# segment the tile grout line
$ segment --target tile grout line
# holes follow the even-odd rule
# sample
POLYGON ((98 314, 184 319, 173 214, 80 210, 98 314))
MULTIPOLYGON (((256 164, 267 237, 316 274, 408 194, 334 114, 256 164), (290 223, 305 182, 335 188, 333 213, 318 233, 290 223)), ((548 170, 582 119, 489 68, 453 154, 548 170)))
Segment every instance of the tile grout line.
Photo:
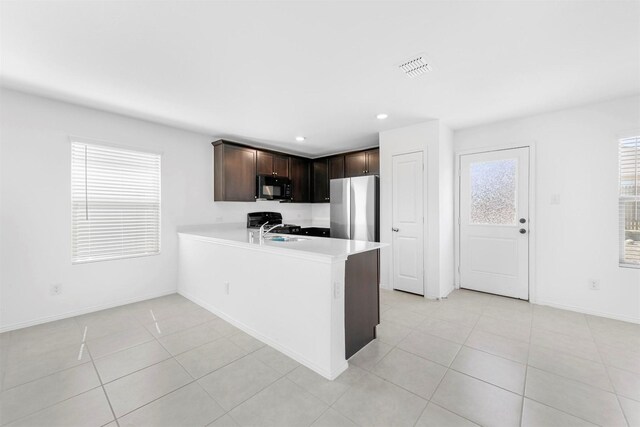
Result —
MULTIPOLYGON (((70 400, 81 395, 100 388, 100 384, 96 386, 77 394, 64 399, 57 402, 41 408, 35 411, 28 414, 22 416, 6 424, 0 423, 2 426, 11 424, 29 417, 44 411, 65 402, 70 400)), ((107 424, 114 421, 112 420, 107 423, 107 424)))
MULTIPOLYGON (((448 408, 441 406, 434 402, 432 400, 445 378, 449 371, 459 372, 454 369, 451 366, 457 357, 463 347, 465 347, 464 342, 463 344, 459 344, 460 346, 448 367, 446 365, 446 370, 444 374, 438 383, 429 399, 425 408, 417 419, 414 423, 414 427, 416 425, 422 415, 429 405, 431 403, 444 409, 449 412, 458 416, 474 424, 479 425, 476 422, 448 408)), ((475 329, 480 318, 479 316, 472 328, 465 342, 466 343, 471 335, 475 329)), ((468 376, 471 378, 476 378, 463 373, 460 374, 468 376)), ((476 379, 488 384, 488 382, 479 379, 476 379)))
MULTIPOLYGON (((595 424, 594 422, 585 418, 581 416, 570 413, 562 409, 552 406, 547 403, 542 402, 531 397, 525 396, 525 398, 562 413, 572 417, 577 418, 581 420, 591 424, 595 424)), ((574 379, 538 368, 527 363, 527 373, 529 367, 539 370, 543 372, 581 384, 586 385, 590 387, 595 388, 607 393, 612 393, 610 392, 574 379)), ((526 389, 526 378, 525 380, 525 391, 526 389)))
MULTIPOLYGON (((50 408, 67 401, 71 399, 98 388, 102 388, 104 394, 110 407, 114 419, 106 424, 108 424, 115 421, 118 426, 119 426, 118 418, 116 416, 112 406, 105 388, 104 389, 104 384, 95 364, 90 352, 88 342, 86 348, 89 355, 89 361, 67 368, 58 370, 30 381, 17 385, 7 390, 2 390, 3 394, 6 391, 16 388, 25 384, 31 383, 36 381, 56 374, 64 371, 73 369, 91 362, 100 384, 97 386, 84 391, 52 404, 39 409, 35 411, 18 418, 11 422, 14 422, 23 419, 50 408)), ((79 332, 82 331, 82 325, 78 321, 77 317, 82 317, 80 316, 76 316, 68 319, 73 319, 73 324, 75 324, 79 332)), ((139 320, 132 316, 130 320, 134 320, 140 326, 145 327, 139 320)), ((147 343, 153 341, 151 340, 144 343, 134 345, 125 349, 119 350, 122 351, 127 350, 136 346, 147 343)), ((98 338, 102 338, 122 332, 123 331, 118 331, 103 336, 98 338)), ((123 376, 117 379, 123 378, 134 373, 146 368, 142 368, 131 373, 123 376)), ((82 347, 85 343, 84 340, 86 337, 86 328, 83 337, 83 342, 81 343, 81 349, 84 347, 82 347)), ((158 362, 148 366, 148 367, 153 366, 164 361, 169 360, 169 358, 159 362, 158 362)), ((13 336, 13 331, 9 331, 10 333, 10 340, 13 336)), ((155 336, 151 335, 156 341, 158 341, 155 336)), ((118 380, 109 381, 109 383, 118 380)), ((73 347, 74 347, 78 344, 74 344, 73 347)), ((166 395, 160 396, 162 397, 167 396, 166 395)), ((118 352, 114 352, 113 355, 118 352)), ((50 350, 55 351, 56 349, 50 350)), ((106 310, 111 310, 110 308, 106 310)), ((193 381, 189 383, 190 385, 193 381)), ((181 332, 177 331, 176 333, 181 332)), ((49 352, 43 353, 45 354, 49 352)), ((158 344, 162 345, 161 343, 158 344)), ((4 376, 4 370, 3 373, 4 376)))
POLYGON ((545 403, 530 397, 525 398, 529 400, 537 403, 544 406, 552 409, 565 415, 567 415, 571 417, 576 418, 587 423, 597 426, 599 426, 600 425, 594 423, 594 422, 584 418, 581 416, 570 413, 563 410, 550 405, 547 403, 545 403))
MULTIPOLYGON (((163 395, 135 409, 122 416, 124 416, 141 408, 164 397, 169 394, 182 388, 199 381, 202 378, 237 361, 243 358, 260 350, 261 348, 250 351, 244 349, 244 348, 240 347, 243 351, 248 351, 248 353, 239 358, 232 361, 227 364, 220 367, 208 373, 197 379, 195 379, 184 385, 175 389, 170 392, 163 395)), ((90 359, 96 372, 98 376, 99 381, 104 393, 111 408, 113 416, 114 416, 114 420, 118 423, 118 419, 116 417, 110 402, 102 381, 102 379, 99 374, 96 367, 94 358, 89 354, 90 359)), ((452 365, 446 366, 442 365, 439 363, 410 352, 407 352, 428 361, 444 367, 446 368, 445 374, 436 387, 431 397, 433 396, 442 382, 442 380, 449 370, 456 372, 460 372, 450 367, 452 365)), ((414 331, 422 332, 427 334, 456 344, 460 346, 457 351, 454 357, 454 361, 456 357, 457 357, 463 346, 470 348, 463 343, 463 344, 448 340, 445 338, 439 337, 417 329, 416 327, 406 327, 411 330, 414 331)), ((526 391, 526 379, 528 371, 528 367, 530 366, 528 362, 530 357, 530 351, 532 335, 531 332, 533 329, 533 320, 531 323, 530 330, 529 343, 529 347, 527 351, 527 362, 524 364, 526 368, 525 371, 525 381, 524 386, 526 391)), ((161 363, 167 360, 172 359, 176 360, 177 363, 188 373, 182 364, 177 360, 177 356, 186 352, 183 352, 173 356, 167 349, 167 353, 169 353, 169 358, 159 362, 153 364, 148 366, 147 367, 153 366, 159 363, 161 363)), ((331 408, 332 408, 335 403, 346 393, 354 386, 350 385, 336 400, 335 402, 329 405, 327 409, 317 418, 314 422, 319 418, 331 408)), ((362 369, 366 372, 364 373, 369 373, 376 377, 384 381, 394 385, 405 390, 404 388, 392 382, 380 377, 372 371, 366 369, 362 369)), ((477 325, 481 317, 485 313, 481 313, 474 325, 469 334, 465 340, 465 344, 468 341, 469 337, 476 329, 480 330, 477 325)), ((208 322, 206 321, 192 326, 183 330, 174 332, 172 334, 166 335, 169 336, 181 333, 204 324, 208 322)), ((43 410, 56 405, 77 396, 77 395, 68 398, 42 409, 25 416, 26 417, 30 416, 43 410)), ((224 335, 206 343, 198 346, 193 349, 203 346, 220 339, 221 338, 227 338, 234 336, 234 334, 230 334, 228 335, 224 335)), ((426 399, 408 390, 407 391, 413 394, 419 397, 419 398, 427 401, 427 405, 418 418, 419 419, 422 415, 431 401, 431 399, 426 399)), ((521 408, 521 422, 522 424, 523 413, 524 399, 526 398, 524 389, 523 391, 522 397, 523 401, 521 408)), ((46 377, 65 370, 74 368, 83 364, 75 366, 57 371, 39 378, 38 379, 46 377)), ((490 353, 477 349, 473 349, 475 350, 492 355, 499 358, 512 361, 512 360, 490 353)), ((469 377, 473 378, 491 385, 495 387, 502 388, 502 387, 496 385, 480 379, 469 375, 469 377)), ((278 379, 271 383, 272 384, 277 381, 278 381, 284 377, 288 379, 288 376, 292 371, 281 375, 278 379)), ((242 402, 235 406, 232 410, 236 407, 243 403, 247 400, 254 396, 261 391, 267 387, 262 388, 262 389, 255 393, 250 397, 246 399, 242 402)), ((626 415, 621 407, 619 396, 615 391, 616 396, 621 410, 626 421, 626 415)), ((564 377, 572 381, 580 383, 585 384, 591 387, 598 388, 589 384, 583 383, 579 381, 572 378, 564 377)), ((161 343, 159 338, 151 334, 152 338, 160 344, 162 348, 166 349, 161 343)), ((541 402, 538 402, 541 404, 559 411, 560 412, 567 413, 559 409, 553 407, 541 402)), ((397 348, 403 351, 407 351, 408 350, 401 349, 395 345, 391 346, 390 352, 397 348)), ((374 364, 374 367, 378 365, 388 354, 387 352, 380 360, 374 364)), ((140 345, 145 344, 141 343, 135 345, 131 347, 128 347, 119 351, 127 350, 140 345)), ((601 353, 600 346, 596 342, 596 349, 601 357, 601 353)), ((612 385, 611 378, 607 369, 608 365, 603 365, 607 371, 607 375, 612 385)), ((146 368, 141 369, 128 374, 123 376, 117 379, 125 377, 141 370, 146 369, 146 368)), ((453 323, 459 324, 458 323, 449 321, 450 320, 438 319, 444 322, 453 323)), ((589 329, 591 335, 593 335, 592 328, 591 330, 591 325, 587 322, 589 329)), ((211 397, 213 401, 217 402, 206 390, 204 391, 211 397)), ((512 338, 506 337, 500 335, 496 335, 504 338, 512 340, 512 338)), ((146 331, 146 327, 139 321, 138 322, 146 331)), ((82 392, 81 394, 85 393, 91 390, 93 390, 98 387, 82 392)), ((314 394, 310 392, 303 387, 304 390, 312 395, 314 394)), ((230 411, 225 410, 224 414, 229 414, 230 411)), ((553 375, 557 375, 561 377, 564 376, 549 372, 553 375)), ((10 334, 9 339, 10 344, 12 336, 10 334)), ((6 373, 3 370, 3 377, 6 373)), ((611 393, 610 391, 602 390, 606 392, 611 393)), ((154 341, 152 340, 145 342, 145 343, 154 341)), ((89 349, 87 345, 87 352, 89 352, 89 349)), ((488 306, 484 305, 482 306, 485 308, 488 306)), ((512 391, 503 389, 512 393, 512 391)), ((225 415, 221 415, 217 418, 219 418, 225 415)), ((75 321, 76 325, 79 324, 75 321)), ((109 334, 104 337, 111 335, 113 335, 109 334)), ((576 416, 571 414, 567 415, 576 416)), ((460 373, 464 375, 468 374, 460 373)), ((232 419, 234 418, 229 415, 232 419)), ((517 339, 513 341, 518 341, 517 339)), ((549 371, 541 370, 547 372, 549 371)), ((575 418, 580 418, 579 416, 575 418)), ((194 350, 190 349, 189 351, 194 350)), ((456 413, 451 411, 449 412, 456 413)), ((115 332, 115 334, 119 332, 115 332)), ((114 352, 113 354, 118 352, 114 352)), ((534 401, 534 399, 530 399, 534 401)), ((448 411, 448 409, 444 408, 448 411)), ((25 417, 21 417, 21 419, 25 417)), ((172 316, 175 317, 177 316, 172 316)), ((428 317, 430 316, 425 316, 428 317)), ((136 320, 138 319, 133 319, 136 320)), ((561 334, 564 335, 566 334, 561 334)), ((577 357, 579 356, 574 356, 577 357)), ((518 363, 520 362, 515 362, 518 363)), ((598 362, 593 362, 596 363, 598 362)), ((313 396, 316 397, 318 396, 313 396)))
POLYGON ((522 426, 524 421, 524 408, 526 397, 526 389, 528 373, 530 354, 531 356, 531 342, 533 335, 533 312, 531 322, 529 334, 529 342, 527 350, 527 362, 525 365, 525 372, 522 393, 522 399, 520 415, 520 426, 522 426))
MULTIPOLYGON (((363 368, 362 369, 379 379, 390 384, 408 392, 426 402, 425 408, 421 412, 415 421, 413 425, 417 423, 431 401, 431 400, 437 391, 438 388, 444 379, 444 378, 450 369, 458 373, 449 366, 442 365, 441 363, 433 361, 417 354, 411 352, 403 349, 397 346, 397 344, 390 347, 392 348, 379 360, 374 364, 371 370, 363 368), (440 366, 446 369, 442 377, 438 383, 430 397, 428 399, 424 397, 419 395, 412 391, 407 389, 401 385, 395 383, 385 378, 381 377, 373 371, 373 368, 383 361, 382 360, 388 356, 394 349, 398 349, 398 350, 406 352, 422 359, 440 366)), ((453 357, 452 364, 464 344, 456 343, 455 344, 461 347, 456 351, 456 355, 453 357)), ((459 416, 472 422, 474 422, 467 418, 448 409, 442 408, 459 416)), ((432 337, 441 338, 434 335, 426 333, 432 337)), ((475 323, 473 328, 472 326, 472 331, 475 326, 475 323)), ((414 327, 413 330, 417 330, 414 327)), ((476 378, 471 376, 470 376, 472 378, 476 378)), ((334 404, 338 401, 336 400, 334 404)), ((467 375, 462 373, 460 374, 467 375)), ((481 380, 479 381, 486 382, 481 380)), ((453 343, 453 341, 449 341, 453 343)), ((333 407, 333 403, 331 406, 333 407)), ((436 405, 438 404, 433 403, 436 405)), ((343 415, 345 414, 340 413, 343 415)))
MULTIPOLYGON (((173 390, 122 415, 120 419, 125 416, 164 397, 176 391, 194 383, 197 383, 207 394, 224 412, 219 418, 225 415, 231 416, 228 411, 219 404, 216 399, 207 392, 198 382, 202 378, 239 360, 260 350, 263 347, 250 351, 246 350, 243 348, 232 342, 235 345, 244 351, 248 351, 248 353, 206 374, 198 378, 194 378, 179 361, 176 356, 206 345, 223 338, 227 338, 235 335, 243 331, 239 331, 238 333, 234 334, 223 335, 213 340, 197 346, 193 348, 174 355, 166 349, 160 340, 163 337, 158 337, 151 333, 153 340, 146 341, 145 343, 137 344, 128 348, 120 350, 121 351, 127 350, 152 341, 155 340, 169 354, 168 358, 145 367, 113 380, 106 384, 108 384, 150 367, 166 361, 172 359, 193 379, 189 382, 173 390)), ((224 320, 216 316, 216 318, 196 324, 182 330, 176 331, 165 336, 169 336, 187 331, 190 329, 197 327, 214 320, 224 320)), ((144 323, 143 323, 138 319, 136 319, 143 328, 148 331, 144 323)), ((278 380, 287 375, 286 373, 277 379, 278 380)), ((118 417, 114 418, 118 424, 118 417)), ((101 377, 99 376, 100 381, 103 386, 101 377)), ((112 354, 118 353, 120 351, 111 353, 112 354)), ((174 318, 178 316, 170 316, 174 318)), ((152 312, 151 311, 152 317, 154 317, 152 312)), ((211 421, 215 423, 215 420, 211 421)), ((105 394, 106 396, 106 389, 105 394)))
MULTIPOLYGON (((140 369, 119 378, 120 379, 138 372, 150 367, 166 361, 171 359, 175 361, 181 368, 186 374, 192 378, 192 380, 185 384, 167 393, 140 406, 135 408, 119 417, 115 417, 119 427, 118 419, 120 419, 131 413, 152 403, 164 397, 173 392, 192 384, 198 380, 193 377, 184 367, 171 352, 170 352, 163 346, 158 337, 157 338, 152 332, 151 335, 158 344, 169 354, 169 358, 165 359, 161 361, 140 369)), ((155 317, 150 309, 153 320, 155 321, 155 317)), ((143 323, 142 326, 150 332, 143 323)), ((175 333, 183 332, 181 331, 176 331, 175 333)), ((189 327, 184 330, 190 329, 189 327)), ((170 334, 166 336, 174 335, 170 334)), ((157 321, 156 326, 157 328, 157 321)))
POLYGON ((89 347, 87 345, 87 352, 91 361, 92 365, 100 383, 100 386, 106 399, 110 409, 113 416, 113 420, 115 421, 117 426, 119 427, 119 423, 117 419, 116 415, 105 388, 100 375, 98 371, 90 351, 89 347))
MULTIPOLYGON (((524 389, 522 395, 515 393, 512 391, 486 381, 456 370, 450 367, 452 365, 446 366, 439 363, 423 357, 419 355, 403 349, 394 345, 389 352, 382 357, 374 366, 374 367, 384 359, 394 348, 398 348, 400 350, 405 351, 410 354, 412 354, 423 359, 437 364, 446 368, 445 373, 436 387, 430 399, 424 399, 427 400, 427 404, 432 403, 432 399, 445 377, 449 370, 453 371, 477 380, 489 385, 496 387, 521 397, 524 403, 524 389)), ((484 311, 485 305, 483 305, 483 310, 479 315, 471 329, 471 331, 463 344, 458 343, 442 338, 455 344, 460 345, 460 347, 456 353, 453 362, 459 353, 462 347, 472 348, 465 345, 471 335, 476 328, 479 321, 482 315, 484 315, 484 311)), ((405 390, 423 399, 425 398, 410 391, 399 385, 378 376, 372 371, 366 370, 373 375, 379 378, 405 390)), ((527 364, 523 364, 512 360, 477 349, 473 349, 506 360, 524 365, 526 370, 527 364)), ((476 423, 468 418, 446 408, 442 408, 475 424, 476 423)), ((413 330, 417 330, 416 327, 412 328, 407 326, 404 326, 413 330)), ((456 322, 452 322, 447 320, 441 319, 441 320, 452 323, 458 323, 456 322)), ((441 338, 431 334, 427 333, 427 335, 433 336, 437 338, 441 338)), ((423 414, 427 407, 425 407, 420 416, 423 414)), ((522 417, 522 405, 521 410, 520 417, 522 417)), ((420 419, 420 417, 418 417, 414 424, 420 419)), ((512 340, 511 338, 503 337, 504 338, 512 340)), ((432 404, 440 406, 435 403, 432 404)), ((517 339, 513 341, 518 341, 517 339)), ((525 379, 526 382, 526 376, 525 379)))
MULTIPOLYGON (((618 406, 622 414, 624 419, 628 426, 631 426, 631 423, 628 418, 623 408, 620 400, 620 396, 618 394, 606 365, 603 365, 605 369, 606 374, 611 386, 614 391, 613 394, 615 395, 618 406)), ((602 353, 599 345, 596 342, 596 349, 600 357, 604 362, 605 360, 602 355, 602 353)), ((593 339, 593 331, 587 319, 585 318, 588 327, 593 339)), ((595 343, 595 338, 594 341, 595 343)))
MULTIPOLYGON (((269 384, 257 391, 255 393, 243 400, 232 408, 228 410, 221 405, 215 398, 203 386, 198 383, 209 397, 215 402, 223 409, 225 414, 227 414, 240 405, 256 395, 260 392, 273 384, 283 378, 287 376, 287 374, 282 374, 274 369, 270 367, 263 362, 258 359, 258 361, 266 366, 275 372, 280 375, 279 377, 269 384)), ((251 355, 261 349, 256 349, 235 360, 210 372, 193 381, 197 382, 205 377, 230 365, 251 355)), ((181 366, 180 362, 176 360, 181 366)))
MULTIPOLYGON (((41 408, 35 411, 20 417, 10 422, 14 423, 20 420, 25 419, 36 414, 58 405, 62 403, 70 400, 81 395, 97 389, 98 388, 102 387, 102 383, 95 367, 93 364, 95 372, 101 385, 96 386, 64 399, 49 405, 41 408)), ((2 393, 11 389, 16 388, 22 385, 31 383, 46 377, 51 376, 64 371, 73 369, 78 367, 89 363, 89 360, 87 362, 67 368, 59 370, 47 375, 41 377, 13 387, 7 390, 3 390, 2 393)), ((103 387, 103 392, 110 406, 114 419, 108 422, 107 424, 117 420, 116 419, 105 391, 103 387)), ((91 356, 89 352, 89 358, 91 362, 92 360, 91 356)), ((75 324, 75 318, 74 321, 75 324)))
MULTIPOLYGON (((208 392, 205 388, 200 385, 198 381, 208 375, 234 363, 241 359, 250 355, 256 352, 262 348, 262 347, 255 350, 251 351, 244 355, 238 358, 233 360, 226 364, 198 378, 194 378, 180 362, 176 356, 211 343, 221 338, 225 338, 233 335, 228 335, 217 338, 207 343, 198 346, 174 356, 169 352, 170 357, 164 360, 140 369, 136 371, 119 378, 120 379, 139 371, 166 361, 172 359, 193 379, 185 384, 146 403, 140 406, 135 408, 128 412, 122 415, 119 419, 120 419, 144 407, 149 405, 154 402, 176 391, 195 383, 197 383, 212 400, 223 410, 223 414, 216 418, 212 423, 222 416, 227 415, 232 416, 228 413, 235 408, 235 407, 228 411, 212 396, 208 392)), ((162 347, 162 344, 157 337, 154 336, 154 338, 162 347)), ((186 330, 180 331, 174 333, 179 333, 191 328, 187 328, 186 330)), ((281 379, 284 375, 280 377, 277 380, 281 379)), ((250 397, 253 397, 256 393, 250 397)), ((264 388, 260 390, 261 392, 264 388)), ((237 346, 243 350, 242 348, 237 346)))

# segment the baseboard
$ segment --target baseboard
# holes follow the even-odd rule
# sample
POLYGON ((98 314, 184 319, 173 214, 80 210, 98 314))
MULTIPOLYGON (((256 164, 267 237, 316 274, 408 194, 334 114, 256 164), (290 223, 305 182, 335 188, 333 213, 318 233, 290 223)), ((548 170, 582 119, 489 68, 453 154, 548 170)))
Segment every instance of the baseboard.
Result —
POLYGON ((0 333, 16 330, 41 324, 73 317, 98 311, 124 305, 173 294, 177 290, 170 290, 172 291, 167 291, 149 294, 141 297, 119 300, 105 304, 97 305, 82 309, 70 311, 62 314, 43 317, 29 321, 0 326, 0 333))
POLYGON ((535 304, 547 306, 555 308, 567 310, 585 314, 591 315, 622 321, 638 324, 640 324, 640 318, 636 318, 624 316, 620 316, 615 314, 608 313, 595 310, 591 310, 576 306, 555 303, 547 300, 536 299, 533 303, 535 304))
POLYGON ((441 298, 447 298, 451 292, 453 292, 455 288, 455 285, 452 285, 450 288, 441 293, 440 299, 441 298))
POLYGON ((380 288, 389 290, 393 290, 390 284, 382 283, 379 284, 380 288))
POLYGON ((223 312, 199 298, 178 289, 179 294, 202 307, 236 327, 251 336, 263 342, 314 371, 320 375, 331 380, 336 378, 348 368, 348 362, 345 360, 343 365, 333 372, 329 372, 319 367, 312 362, 308 360, 303 356, 287 348, 258 332, 252 328, 228 316, 223 312))

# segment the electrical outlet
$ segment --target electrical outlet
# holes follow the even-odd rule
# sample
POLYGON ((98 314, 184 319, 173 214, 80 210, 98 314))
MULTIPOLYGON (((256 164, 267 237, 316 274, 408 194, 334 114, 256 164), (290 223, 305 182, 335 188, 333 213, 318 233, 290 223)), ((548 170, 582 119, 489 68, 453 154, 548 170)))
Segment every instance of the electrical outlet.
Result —
POLYGON ((60 295, 62 292, 62 285, 60 284, 54 284, 50 285, 50 295, 55 296, 60 295))
POLYGON ((600 290, 600 281, 597 279, 589 279, 588 281, 589 289, 592 290, 600 290))

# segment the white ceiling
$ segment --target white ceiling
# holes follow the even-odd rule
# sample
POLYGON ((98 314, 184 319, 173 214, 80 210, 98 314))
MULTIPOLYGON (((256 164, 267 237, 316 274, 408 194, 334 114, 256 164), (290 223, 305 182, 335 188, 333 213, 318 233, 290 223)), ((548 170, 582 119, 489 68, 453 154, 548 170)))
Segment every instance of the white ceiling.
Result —
POLYGON ((205 133, 264 144, 313 155, 375 145, 379 131, 437 118, 456 129, 640 92, 640 1, 550 1, 310 2, 96 1, 74 2, 1 1, 1 71, 2 85, 205 133), (396 68, 399 62, 425 51, 433 66, 432 72, 410 80, 396 68), (381 112, 389 113, 389 119, 380 122, 374 117, 381 112), (293 140, 298 134, 308 137, 302 144, 293 140))

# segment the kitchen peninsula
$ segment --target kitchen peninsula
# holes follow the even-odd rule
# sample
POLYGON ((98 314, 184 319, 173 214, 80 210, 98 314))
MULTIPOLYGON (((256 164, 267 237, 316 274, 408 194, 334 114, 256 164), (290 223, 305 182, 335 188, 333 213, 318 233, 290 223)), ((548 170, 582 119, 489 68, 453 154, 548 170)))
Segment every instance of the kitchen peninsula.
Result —
POLYGON ((328 379, 334 379, 348 367, 347 359, 375 337, 375 327, 379 322, 379 248, 386 246, 380 243, 330 238, 306 237, 277 237, 261 240, 257 232, 246 229, 243 224, 219 224, 215 225, 187 227, 179 230, 179 293, 253 336, 268 344, 328 379))

